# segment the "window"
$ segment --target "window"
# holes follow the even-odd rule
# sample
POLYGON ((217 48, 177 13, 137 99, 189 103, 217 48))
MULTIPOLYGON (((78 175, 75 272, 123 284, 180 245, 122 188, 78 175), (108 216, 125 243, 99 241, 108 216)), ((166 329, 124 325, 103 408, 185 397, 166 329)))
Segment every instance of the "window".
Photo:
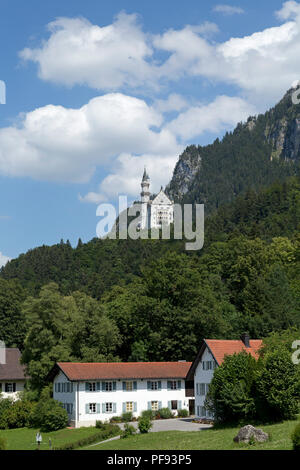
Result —
POLYGON ((206 408, 202 406, 201 409, 201 415, 202 417, 206 417, 206 408))
POLYGON ((97 387, 96 386, 96 382, 90 382, 88 383, 89 391, 92 392, 96 391, 97 387))
POLYGON ((158 401, 151 401, 151 407, 152 411, 157 411, 159 408, 158 401))
POLYGON ((126 402, 126 412, 133 412, 133 402, 126 402))
POLYGON ((178 408, 177 404, 177 400, 172 400, 171 403, 171 409, 173 410, 177 410, 177 406, 178 408))
POLYGON ((68 414, 72 414, 73 410, 73 404, 71 403, 64 403, 63 406, 66 410, 68 414))
POLYGON ((204 396, 205 395, 206 385, 207 384, 201 383, 199 385, 199 394, 200 396, 204 396))
POLYGON ((158 390, 158 383, 157 381, 153 381, 152 383, 151 381, 151 390, 158 390))
POLYGON ((5 386, 5 392, 7 393, 11 393, 16 391, 16 383, 6 383, 5 386))
POLYGON ((105 391, 112 391, 113 389, 113 383, 111 382, 105 382, 105 391))
POLYGON ((113 411, 113 403, 112 403, 108 402, 110 403, 105 403, 105 412, 108 413, 112 413, 113 411))
POLYGON ((133 389, 133 382, 131 381, 127 381, 126 384, 126 391, 132 391, 133 389))
POLYGON ((90 403, 89 406, 89 412, 92 413, 96 413, 96 403, 90 403))
POLYGON ((173 390, 177 390, 178 386, 177 388, 177 381, 170 381, 170 389, 173 390))

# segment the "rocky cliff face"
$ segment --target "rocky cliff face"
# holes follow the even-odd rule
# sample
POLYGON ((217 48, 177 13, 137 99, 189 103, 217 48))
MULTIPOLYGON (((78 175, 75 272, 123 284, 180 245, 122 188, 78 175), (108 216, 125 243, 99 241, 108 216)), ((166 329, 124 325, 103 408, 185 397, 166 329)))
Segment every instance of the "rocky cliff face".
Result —
MULTIPOLYGON (((236 155, 232 160, 232 165, 237 165, 235 171, 233 167, 232 175, 239 173, 240 169, 237 159, 245 160, 247 152, 243 152, 247 145, 251 146, 255 142, 258 150, 270 164, 270 170, 264 166, 263 171, 274 173, 272 166, 276 163, 297 166, 300 161, 300 105, 293 104, 291 95, 294 90, 290 89, 278 104, 263 115, 250 117, 244 125, 239 124, 233 133, 227 134, 221 142, 217 139, 218 146, 214 144, 204 147, 188 146, 180 157, 175 167, 172 179, 166 188, 166 192, 176 201, 188 201, 188 194, 197 186, 197 197, 206 201, 212 198, 209 193, 207 177, 211 177, 211 169, 207 172, 208 167, 214 164, 216 172, 224 168, 224 156, 226 158, 227 165, 230 161, 230 148, 228 151, 228 134, 231 139, 232 154, 236 155), (240 138, 241 132, 244 132, 244 138, 240 138), (204 187, 206 194, 200 194, 204 187), (225 151, 222 152, 222 145, 225 151)), ((253 187, 257 178, 263 185, 262 167, 255 163, 256 167, 253 172, 253 187)), ((236 191, 236 185, 233 179, 231 186, 235 186, 234 196, 247 188, 241 185, 241 191, 236 191)), ((286 173, 283 168, 282 177, 288 176, 294 172, 289 169, 286 173)), ((219 203, 227 202, 226 197, 222 197, 218 199, 219 203)), ((266 184, 272 183, 272 177, 266 177, 266 184)), ((247 184, 251 186, 251 178, 247 173, 247 184)), ((248 162, 253 168, 253 159, 248 162)), ((214 175, 217 181, 217 175, 214 175)))

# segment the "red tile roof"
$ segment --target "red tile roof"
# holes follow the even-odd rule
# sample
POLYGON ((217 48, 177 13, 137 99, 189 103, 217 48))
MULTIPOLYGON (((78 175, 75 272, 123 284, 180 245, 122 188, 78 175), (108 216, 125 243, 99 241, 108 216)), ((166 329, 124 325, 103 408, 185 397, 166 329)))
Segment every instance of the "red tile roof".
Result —
POLYGON ((225 355, 230 355, 244 351, 249 353, 258 360, 258 352, 262 345, 262 340, 250 340, 250 347, 248 348, 245 346, 242 340, 218 340, 206 339, 205 342, 211 351, 214 357, 219 365, 223 362, 225 355))
POLYGON ((21 354, 18 348, 6 348, 5 353, 5 364, 0 364, 0 380, 22 380, 26 379, 25 366, 20 364, 20 360, 21 354))
POLYGON ((70 381, 81 380, 104 379, 139 379, 143 378, 148 379, 160 378, 175 379, 185 379, 187 373, 191 366, 191 362, 144 362, 122 363, 73 363, 59 362, 57 364, 70 381))

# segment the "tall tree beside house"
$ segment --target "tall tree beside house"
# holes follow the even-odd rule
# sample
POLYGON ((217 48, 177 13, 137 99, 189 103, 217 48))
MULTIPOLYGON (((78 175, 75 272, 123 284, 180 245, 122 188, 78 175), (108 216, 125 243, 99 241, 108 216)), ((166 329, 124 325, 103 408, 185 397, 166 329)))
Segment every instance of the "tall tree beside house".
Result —
POLYGON ((0 340, 4 341, 7 347, 15 347, 22 348, 25 335, 24 317, 22 311, 22 303, 26 296, 26 292, 17 280, 11 280, 7 281, 3 279, 0 279, 0 340))
POLYGON ((22 360, 27 366, 33 388, 42 388, 48 372, 57 361, 84 361, 110 360, 114 358, 113 353, 119 339, 118 330, 114 322, 108 319, 96 300, 90 298, 82 293, 75 293, 69 296, 63 296, 54 282, 42 288, 38 298, 28 297, 23 306, 23 312, 26 320, 27 334, 25 339, 22 360))

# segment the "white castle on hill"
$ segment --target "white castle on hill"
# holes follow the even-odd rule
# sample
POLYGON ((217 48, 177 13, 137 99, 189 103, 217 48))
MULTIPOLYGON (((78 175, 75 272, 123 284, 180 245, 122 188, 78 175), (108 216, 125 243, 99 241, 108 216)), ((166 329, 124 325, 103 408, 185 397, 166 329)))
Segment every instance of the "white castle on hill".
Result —
POLYGON ((174 213, 174 203, 167 196, 164 192, 162 186, 156 197, 152 201, 150 198, 150 193, 149 189, 150 185, 150 179, 147 173, 145 167, 141 185, 142 189, 141 196, 141 219, 140 228, 142 229, 161 228, 163 224, 169 225, 169 224, 173 223, 174 213))

